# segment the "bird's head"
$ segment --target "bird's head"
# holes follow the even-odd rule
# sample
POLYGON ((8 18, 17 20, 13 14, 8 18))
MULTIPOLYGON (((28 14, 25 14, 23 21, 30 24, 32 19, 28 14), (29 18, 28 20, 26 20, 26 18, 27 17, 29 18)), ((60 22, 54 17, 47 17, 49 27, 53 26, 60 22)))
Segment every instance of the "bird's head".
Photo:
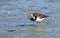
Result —
POLYGON ((32 15, 34 14, 30 14, 29 13, 28 18, 32 18, 34 19, 36 18, 32 15))

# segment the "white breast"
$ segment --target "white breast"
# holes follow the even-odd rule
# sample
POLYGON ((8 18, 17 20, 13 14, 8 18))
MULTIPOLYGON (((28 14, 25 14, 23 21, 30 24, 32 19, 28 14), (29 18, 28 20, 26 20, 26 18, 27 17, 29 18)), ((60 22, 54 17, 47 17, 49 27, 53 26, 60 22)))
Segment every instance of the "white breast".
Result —
POLYGON ((36 21, 41 22, 43 19, 44 21, 44 18, 40 19, 41 18, 37 17, 36 21))

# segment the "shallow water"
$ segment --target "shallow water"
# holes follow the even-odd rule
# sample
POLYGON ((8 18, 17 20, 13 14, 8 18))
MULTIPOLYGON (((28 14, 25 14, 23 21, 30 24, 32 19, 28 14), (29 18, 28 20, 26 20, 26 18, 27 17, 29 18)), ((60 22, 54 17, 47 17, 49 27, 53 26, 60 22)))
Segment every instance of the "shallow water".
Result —
POLYGON ((45 0, 0 0, 0 38, 60 38, 60 2, 45 2, 45 0), (27 17, 29 13, 34 13, 35 12, 41 12, 43 14, 48 15, 50 16, 43 21, 36 27, 34 26, 36 23, 29 20, 27 17), (24 26, 19 26, 22 25, 24 26), (13 31, 11 31, 12 29, 13 31), (30 26, 29 27, 29 25, 30 25, 30 26), (14 30, 15 30, 16 31, 14 31, 14 30))

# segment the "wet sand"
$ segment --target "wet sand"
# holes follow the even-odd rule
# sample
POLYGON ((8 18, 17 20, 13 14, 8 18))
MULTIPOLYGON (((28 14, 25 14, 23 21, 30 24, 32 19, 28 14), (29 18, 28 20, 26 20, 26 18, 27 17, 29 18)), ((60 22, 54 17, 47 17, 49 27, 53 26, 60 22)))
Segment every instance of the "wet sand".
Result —
POLYGON ((44 0, 47 2, 60 2, 60 0, 44 0))
MULTIPOLYGON (((52 3, 50 2, 46 3, 48 2, 44 2, 44 0, 31 0, 33 1, 27 0, 13 0, 9 1, 5 0, 7 1, 2 0, 1 2, 0 0, 0 38, 60 38, 60 3, 58 2, 57 3, 53 2, 52 3), (27 17, 29 13, 34 13, 35 12, 39 12, 46 15, 49 15, 49 17, 44 20, 40 23, 38 23, 40 24, 35 26, 36 23, 29 20, 27 17)), ((57 0, 57 1, 58 1, 58 0, 57 0)))

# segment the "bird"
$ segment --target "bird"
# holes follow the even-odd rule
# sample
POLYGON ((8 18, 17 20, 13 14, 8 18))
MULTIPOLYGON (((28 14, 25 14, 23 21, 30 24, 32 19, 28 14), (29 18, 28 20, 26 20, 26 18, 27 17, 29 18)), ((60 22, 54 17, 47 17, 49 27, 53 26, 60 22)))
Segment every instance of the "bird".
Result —
POLYGON ((31 21, 35 21, 37 24, 39 23, 46 18, 50 16, 48 16, 40 13, 30 13, 28 16, 28 17, 31 21))

